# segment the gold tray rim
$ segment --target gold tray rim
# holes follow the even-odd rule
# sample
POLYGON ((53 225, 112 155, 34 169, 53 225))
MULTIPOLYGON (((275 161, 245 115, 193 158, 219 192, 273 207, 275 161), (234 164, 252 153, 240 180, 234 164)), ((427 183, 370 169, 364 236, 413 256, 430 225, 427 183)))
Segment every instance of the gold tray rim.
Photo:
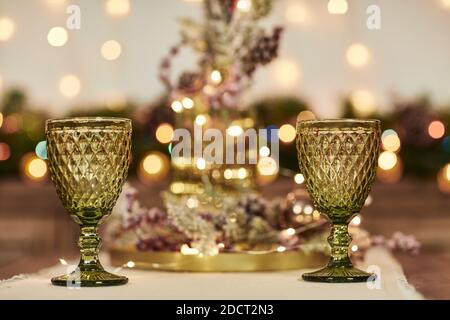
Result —
POLYGON ((326 254, 318 252, 306 252, 299 250, 279 252, 259 253, 223 253, 213 256, 200 257, 195 255, 185 255, 178 252, 149 252, 139 251, 132 247, 114 247, 109 249, 110 260, 112 265, 118 267, 126 266, 128 262, 132 261, 134 263, 133 268, 148 270, 170 271, 177 272, 243 272, 274 271, 293 270, 322 267, 327 263, 329 258, 326 254))

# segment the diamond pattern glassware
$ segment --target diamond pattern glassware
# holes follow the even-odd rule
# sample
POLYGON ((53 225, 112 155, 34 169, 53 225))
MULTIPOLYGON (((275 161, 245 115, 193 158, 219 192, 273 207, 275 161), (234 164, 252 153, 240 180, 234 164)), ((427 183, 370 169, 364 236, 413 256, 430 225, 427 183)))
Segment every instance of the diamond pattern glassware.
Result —
POLYGON ((110 118, 77 118, 57 120, 47 120, 46 125, 46 135, 49 171, 59 197, 64 207, 72 217, 81 227, 79 243, 81 257, 78 267, 73 273, 53 278, 51 283, 62 286, 106 286, 124 284, 129 280, 125 277, 114 275, 105 271, 99 261, 98 254, 101 241, 97 233, 97 228, 100 222, 110 214, 117 200, 127 175, 130 158, 132 125, 130 119, 110 118))
POLYGON ((380 121, 374 120, 341 119, 343 120, 301 121, 297 122, 297 147, 300 172, 305 176, 305 184, 317 210, 326 216, 333 224, 331 234, 328 238, 331 249, 331 257, 327 266, 320 270, 310 273, 303 274, 303 279, 308 281, 325 282, 361 282, 374 279, 375 276, 353 267, 348 255, 348 247, 351 241, 347 228, 348 223, 361 209, 369 193, 376 174, 376 168, 380 145, 380 121))

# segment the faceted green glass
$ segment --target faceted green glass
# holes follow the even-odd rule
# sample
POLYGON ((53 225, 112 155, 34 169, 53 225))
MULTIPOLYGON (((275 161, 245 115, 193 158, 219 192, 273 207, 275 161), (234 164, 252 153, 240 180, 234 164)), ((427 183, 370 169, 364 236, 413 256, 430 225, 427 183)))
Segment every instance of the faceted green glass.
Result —
POLYGON ((303 274, 303 279, 308 281, 327 282, 361 282, 376 278, 375 276, 353 267, 348 255, 348 247, 351 241, 347 228, 348 223, 361 209, 369 193, 376 174, 376 167, 380 144, 380 122, 376 120, 364 120, 342 119, 344 120, 302 121, 297 122, 297 147, 300 172, 304 175, 306 187, 317 209, 333 223, 331 234, 328 239, 331 249, 331 257, 327 267, 315 272, 303 274))
POLYGON ((104 286, 124 284, 129 280, 125 277, 114 275, 105 271, 99 261, 98 254, 101 241, 97 232, 97 228, 100 222, 111 213, 119 195, 127 175, 130 158, 132 125, 130 119, 108 118, 74 118, 59 120, 47 120, 46 125, 46 135, 49 171, 59 197, 64 207, 72 217, 81 227, 79 242, 81 256, 78 268, 71 274, 61 276, 52 279, 53 285, 68 286, 104 286))

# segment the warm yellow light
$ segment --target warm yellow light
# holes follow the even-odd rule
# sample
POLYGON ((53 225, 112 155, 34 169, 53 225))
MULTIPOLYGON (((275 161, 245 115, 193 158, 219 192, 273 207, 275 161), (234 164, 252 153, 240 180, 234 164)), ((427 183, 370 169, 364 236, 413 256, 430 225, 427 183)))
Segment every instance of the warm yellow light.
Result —
POLYGON ((142 163, 142 166, 146 173, 153 175, 159 173, 163 168, 163 161, 161 157, 157 154, 148 154, 144 159, 142 163))
POLYGON ((430 136, 434 139, 439 139, 443 137, 445 133, 445 128, 444 124, 440 121, 434 121, 430 123, 428 127, 428 132, 430 136))
POLYGON ((67 43, 68 39, 68 33, 65 28, 61 27, 54 27, 48 32, 47 37, 48 43, 52 46, 57 47, 61 47, 63 46, 67 43))
POLYGON ((312 206, 310 205, 306 205, 303 210, 303 212, 307 215, 308 215, 312 214, 314 210, 312 206))
POLYGON ((316 117, 313 112, 307 110, 299 113, 297 117, 297 121, 315 120, 316 118, 316 117))
POLYGON ((275 84, 282 88, 291 88, 298 84, 300 77, 300 69, 299 65, 295 62, 291 60, 287 59, 277 59, 273 64, 272 68, 273 76, 274 81, 275 79, 275 84))
POLYGON ((200 126, 202 126, 206 124, 207 120, 207 115, 205 115, 201 114, 201 115, 196 116, 195 123, 200 126))
POLYGON ((238 125, 231 125, 227 130, 227 134, 231 136, 238 136, 242 134, 244 132, 242 127, 238 125))
POLYGON ((106 3, 106 10, 110 15, 115 16, 122 16, 128 14, 130 10, 130 4, 129 0, 108 0, 106 3))
POLYGON ((186 97, 182 99, 182 106, 186 109, 192 109, 194 106, 194 101, 190 98, 186 97))
POLYGON ((180 249, 181 254, 186 255, 197 255, 199 254, 199 250, 195 248, 190 248, 187 244, 183 244, 180 249))
POLYGON ((262 146, 264 147, 261 147, 259 151, 259 155, 262 157, 268 157, 270 154, 270 149, 266 146, 262 146))
POLYGON ((191 209, 197 208, 199 204, 199 202, 197 198, 191 197, 189 198, 188 198, 186 202, 186 206, 191 209))
POLYGON ((296 130, 292 125, 288 124, 285 124, 281 126, 278 133, 279 134, 279 138, 282 142, 287 143, 289 143, 296 139, 296 130))
POLYGON ((365 45, 358 43, 352 45, 347 49, 346 58, 347 56, 347 61, 350 65, 351 66, 357 68, 361 68, 367 65, 370 59, 370 53, 368 49, 365 45))
POLYGON ((445 168, 445 176, 446 180, 450 181, 450 163, 446 165, 445 168))
POLYGON ((437 179, 439 190, 445 193, 450 194, 450 163, 447 163, 439 172, 437 178, 437 179))
POLYGON ((348 10, 348 4, 346 0, 329 0, 328 5, 328 12, 331 14, 345 14, 348 10))
POLYGON ((224 178, 227 180, 229 180, 233 178, 233 173, 231 169, 226 169, 224 172, 224 178))
POLYGON ((277 248, 277 252, 283 253, 282 252, 286 251, 286 247, 282 246, 278 246, 277 248))
POLYGON ((46 176, 47 172, 47 165, 45 161, 41 159, 36 157, 37 158, 32 158, 27 164, 25 170, 27 176, 33 180, 39 180, 46 176))
POLYGON ((238 1, 236 5, 237 9, 242 12, 249 12, 251 10, 252 4, 251 0, 238 0, 238 1))
POLYGON ((359 226, 361 223, 361 217, 358 215, 354 217, 351 221, 351 225, 355 226, 359 226))
POLYGON ((288 23, 301 25, 306 24, 310 22, 310 13, 303 3, 299 3, 291 2, 287 7, 285 13, 285 18, 288 23))
POLYGON ((130 268, 134 268, 135 266, 135 262, 131 261, 129 261, 126 263, 126 267, 130 268))
POLYGON ((355 111, 358 116, 365 117, 369 116, 376 111, 376 107, 375 98, 371 91, 364 89, 354 91, 351 95, 351 101, 353 105, 355 111))
POLYGON ((260 158, 257 164, 257 169, 260 175, 265 176, 270 176, 275 175, 277 174, 279 169, 277 164, 275 160, 273 158, 269 157, 264 157, 266 158, 260 158))
POLYGON ((8 41, 13 35, 15 31, 15 25, 13 20, 9 18, 5 17, 1 18, 0 19, 0 41, 8 41))
POLYGON ((240 179, 245 179, 247 176, 247 170, 244 168, 242 167, 238 169, 237 173, 237 177, 240 179))
POLYGON ((3 115, 0 111, 0 129, 2 127, 3 123, 3 115))
POLYGON ((62 77, 59 83, 59 89, 61 94, 67 97, 73 97, 77 96, 80 92, 81 88, 81 84, 79 78, 74 75, 64 75, 66 76, 62 77))
POLYGON ((5 161, 9 159, 11 154, 10 148, 8 144, 4 143, 0 143, 0 161, 5 161))
POLYGON ((296 234, 296 230, 293 228, 289 228, 285 230, 284 229, 284 233, 288 236, 292 236, 296 234))
POLYGON ((203 158, 198 158, 196 161, 196 167, 200 170, 204 170, 206 167, 206 160, 203 158))
POLYGON ((304 183, 305 179, 303 175, 304 174, 299 174, 301 173, 297 174, 296 174, 294 178, 294 180, 296 184, 300 184, 304 183))
POLYGON ((213 71, 212 71, 210 76, 211 80, 214 84, 218 84, 222 82, 222 76, 220 72, 221 71, 215 70, 213 71))
POLYGON ((441 0, 442 5, 446 8, 449 9, 450 9, 450 0, 441 0))
POLYGON ((394 153, 389 151, 385 151, 381 153, 378 159, 378 164, 381 169, 386 170, 390 170, 394 168, 397 163, 397 155, 394 153))
POLYGON ((400 139, 399 139, 398 135, 394 134, 389 134, 382 139, 382 145, 383 149, 387 151, 396 152, 400 149, 401 145, 400 139))
POLYGON ((109 61, 115 60, 120 57, 120 56, 122 52, 122 48, 120 43, 114 40, 110 40, 105 42, 102 46, 101 50, 101 54, 103 58, 109 61))
POLYGON ((164 124, 159 125, 157 129, 155 134, 157 139, 159 142, 164 144, 168 143, 172 141, 174 132, 173 128, 170 124, 166 123, 162 123, 164 124))
POLYGON ((353 252, 357 252, 359 248, 358 247, 357 245, 353 245, 351 248, 351 249, 353 252))
POLYGON ((171 105, 172 110, 178 113, 180 113, 181 112, 183 108, 183 104, 179 101, 178 100, 174 100, 171 105))

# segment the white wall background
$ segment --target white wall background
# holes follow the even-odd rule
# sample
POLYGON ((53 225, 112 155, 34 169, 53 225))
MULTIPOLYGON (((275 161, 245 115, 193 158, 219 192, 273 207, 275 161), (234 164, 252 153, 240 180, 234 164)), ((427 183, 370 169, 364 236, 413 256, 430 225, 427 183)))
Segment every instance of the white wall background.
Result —
MULTIPOLYGON (((380 110, 388 110, 390 95, 395 92, 404 97, 411 98, 422 93, 429 93, 436 104, 441 106, 450 105, 450 9, 441 4, 446 0, 349 0, 349 11, 344 15, 330 15, 327 10, 327 0, 279 0, 274 13, 267 23, 285 23, 287 29, 282 48, 282 57, 295 62, 300 70, 299 79, 289 87, 282 87, 273 76, 275 66, 258 72, 256 84, 248 99, 281 93, 288 93, 306 97, 316 112, 325 118, 337 115, 339 97, 356 89, 368 89, 374 93, 380 110), (346 48, 357 41, 366 45, 371 53, 370 64, 358 71, 348 65, 345 58, 346 48), (369 4, 378 4, 382 11, 382 30, 371 31, 366 28, 366 9, 369 4), (285 19, 286 9, 293 3, 300 3, 309 14, 305 23, 297 24, 288 23, 285 19)), ((60 115, 73 106, 98 102, 124 95, 143 103, 156 99, 164 90, 157 77, 157 71, 160 60, 178 39, 179 29, 175 18, 182 16, 201 17, 200 5, 177 0, 131 0, 131 12, 125 17, 112 17, 106 13, 104 0, 66 0, 66 5, 58 6, 56 0, 0 0, 0 17, 12 18, 17 26, 14 35, 8 42, 0 42, 0 61, 1 91, 17 85, 27 89, 34 104, 41 108, 49 108, 53 114, 60 115), (70 31, 68 44, 59 48, 51 47, 47 41, 47 32, 54 26, 65 26, 66 17, 65 10, 68 3, 80 5, 82 12, 82 30, 70 31), (67 73, 75 74, 80 78, 82 86, 80 94, 73 98, 62 97, 58 89, 58 80, 67 73), (100 48, 104 41, 114 39, 122 44, 122 55, 117 61, 105 61, 100 54, 100 48)), ((184 68, 192 62, 189 56, 181 58, 177 65, 184 68)))

